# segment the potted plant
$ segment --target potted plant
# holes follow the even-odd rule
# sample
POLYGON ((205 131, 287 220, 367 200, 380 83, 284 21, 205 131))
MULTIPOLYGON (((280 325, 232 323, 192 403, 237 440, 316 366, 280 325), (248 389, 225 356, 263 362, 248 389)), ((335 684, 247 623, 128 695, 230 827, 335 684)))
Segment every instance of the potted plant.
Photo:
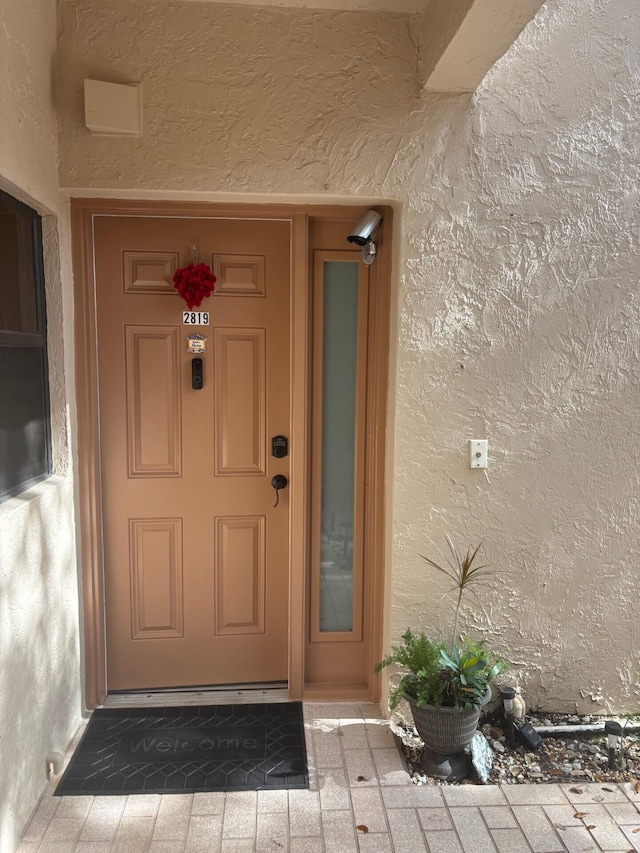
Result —
POLYGON ((402 638, 403 642, 393 647, 391 653, 375 667, 377 672, 392 664, 400 666, 404 672, 399 684, 392 689, 390 696, 390 710, 395 710, 402 699, 406 699, 411 707, 415 726, 426 747, 422 760, 422 768, 432 776, 454 782, 469 775, 471 762, 465 751, 476 730, 481 709, 491 698, 491 682, 506 665, 503 661, 495 659, 484 641, 475 642, 468 638, 457 641, 458 623, 463 594, 486 581, 489 573, 488 566, 477 563, 480 545, 463 553, 457 550, 448 534, 446 539, 450 554, 445 567, 424 556, 427 564, 448 576, 455 583, 451 591, 457 592, 452 638, 449 644, 439 639, 431 639, 424 630, 417 632, 407 629, 402 638))

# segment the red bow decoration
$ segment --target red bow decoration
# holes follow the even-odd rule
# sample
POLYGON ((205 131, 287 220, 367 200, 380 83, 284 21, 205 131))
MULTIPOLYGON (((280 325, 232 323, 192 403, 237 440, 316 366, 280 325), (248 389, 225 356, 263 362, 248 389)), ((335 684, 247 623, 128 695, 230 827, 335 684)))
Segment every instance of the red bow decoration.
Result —
POLYGON ((185 300, 189 310, 200 306, 203 298, 210 296, 213 292, 216 278, 212 273, 208 265, 201 263, 196 265, 190 263, 184 268, 177 269, 173 277, 173 284, 181 298, 185 300))

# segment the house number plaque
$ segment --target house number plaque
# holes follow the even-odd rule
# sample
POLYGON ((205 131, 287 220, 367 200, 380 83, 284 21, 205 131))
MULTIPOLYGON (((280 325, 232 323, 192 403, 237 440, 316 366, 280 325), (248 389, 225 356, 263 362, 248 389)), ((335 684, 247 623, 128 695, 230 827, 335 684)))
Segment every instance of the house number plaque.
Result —
POLYGON ((183 311, 183 325, 209 325, 209 312, 183 311))

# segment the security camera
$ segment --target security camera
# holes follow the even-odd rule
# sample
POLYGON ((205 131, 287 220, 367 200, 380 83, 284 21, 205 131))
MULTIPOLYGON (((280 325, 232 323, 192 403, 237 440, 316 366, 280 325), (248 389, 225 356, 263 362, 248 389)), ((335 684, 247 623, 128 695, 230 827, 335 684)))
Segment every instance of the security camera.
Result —
POLYGON ((382 216, 374 210, 370 208, 363 216, 352 231, 347 237, 348 241, 362 247, 367 245, 372 240, 372 236, 381 223, 382 216))

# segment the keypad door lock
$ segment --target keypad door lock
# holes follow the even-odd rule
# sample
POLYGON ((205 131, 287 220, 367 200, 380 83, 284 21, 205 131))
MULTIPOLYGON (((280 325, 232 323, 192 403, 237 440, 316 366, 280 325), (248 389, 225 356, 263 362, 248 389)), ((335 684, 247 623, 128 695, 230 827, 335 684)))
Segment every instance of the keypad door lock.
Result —
POLYGON ((271 438, 272 449, 272 456, 276 458, 285 458, 288 454, 288 438, 282 435, 278 435, 271 438))

